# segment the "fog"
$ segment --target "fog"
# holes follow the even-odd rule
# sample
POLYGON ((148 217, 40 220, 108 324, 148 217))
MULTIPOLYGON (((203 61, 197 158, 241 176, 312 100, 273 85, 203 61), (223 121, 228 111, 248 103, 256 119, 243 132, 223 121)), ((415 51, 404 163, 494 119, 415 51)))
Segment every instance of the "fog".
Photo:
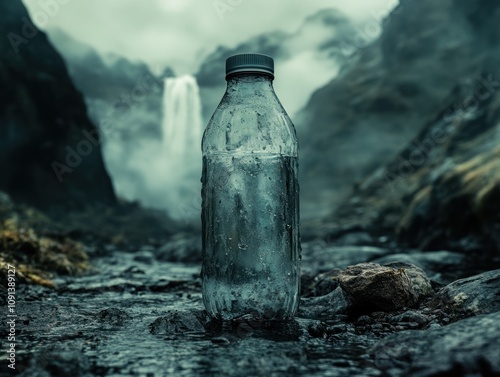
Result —
POLYGON ((177 74, 194 73, 202 60, 219 45, 233 46, 255 35, 274 30, 281 30, 289 32, 296 30, 307 16, 321 9, 331 7, 338 8, 362 28, 366 22, 372 19, 380 20, 397 2, 396 0, 352 0, 348 2, 339 0, 317 0, 312 2, 279 0, 270 2, 262 0, 153 0, 147 1, 123 0, 24 0, 35 22, 41 29, 60 28, 73 37, 91 46, 100 53, 114 53, 136 61, 144 61, 152 67, 159 66, 172 66, 177 74))

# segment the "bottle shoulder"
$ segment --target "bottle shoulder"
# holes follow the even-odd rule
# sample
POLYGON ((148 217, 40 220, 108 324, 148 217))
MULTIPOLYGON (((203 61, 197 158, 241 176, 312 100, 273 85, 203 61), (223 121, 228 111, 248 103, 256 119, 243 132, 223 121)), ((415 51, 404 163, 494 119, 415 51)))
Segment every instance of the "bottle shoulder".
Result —
POLYGON ((203 137, 202 150, 204 154, 212 154, 232 152, 267 153, 277 153, 292 156, 297 156, 298 142, 295 128, 290 118, 278 100, 258 101, 249 101, 238 103, 227 101, 223 99, 208 124, 203 137))

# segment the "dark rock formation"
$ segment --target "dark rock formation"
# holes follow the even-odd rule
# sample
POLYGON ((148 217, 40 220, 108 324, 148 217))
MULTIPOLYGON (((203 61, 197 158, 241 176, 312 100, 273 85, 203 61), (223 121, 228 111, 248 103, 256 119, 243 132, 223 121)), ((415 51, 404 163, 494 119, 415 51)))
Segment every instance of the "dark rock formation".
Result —
MULTIPOLYGON (((111 102, 120 98, 122 94, 129 92, 144 80, 151 76, 159 76, 159 72, 152 72, 145 63, 139 62, 132 62, 122 57, 110 55, 105 59, 98 54, 93 48, 73 38, 60 29, 50 29, 47 31, 49 40, 50 40, 63 57, 67 65, 69 73, 76 87, 83 93, 86 98, 101 99, 111 102)), ((167 69, 163 72, 162 77, 169 77, 174 75, 170 69, 167 69)), ((161 106, 161 96, 155 98, 158 107, 161 106)), ((161 112, 160 108, 156 109, 161 112)))
POLYGON ((346 314, 352 306, 352 302, 347 296, 345 292, 339 287, 327 294, 321 296, 307 299, 302 299, 299 309, 298 315, 303 318, 326 319, 332 319, 338 314, 346 314))
POLYGON ((113 308, 108 308, 100 311, 97 315, 97 319, 101 322, 106 323, 112 325, 119 326, 123 325, 125 321, 129 319, 130 317, 127 312, 121 309, 112 307, 113 308))
POLYGON ((419 268, 409 263, 401 262, 394 262, 383 266, 373 263, 362 263, 348 267, 344 270, 335 269, 318 275, 303 285, 301 294, 302 298, 298 316, 309 318, 324 319, 333 318, 336 314, 371 313, 376 311, 391 312, 415 306, 434 293, 429 280, 424 272, 419 268))
POLYGON ((493 270, 467 278, 458 280, 441 289, 437 294, 435 298, 434 305, 446 312, 448 317, 453 320, 460 319, 471 316, 496 312, 500 311, 500 270, 493 270))
POLYGON ((117 139, 123 142, 140 139, 149 135, 156 138, 161 136, 161 122, 163 115, 163 78, 175 76, 171 69, 166 68, 162 74, 158 71, 153 72, 144 62, 132 62, 124 58, 111 55, 104 58, 89 46, 73 38, 61 30, 52 28, 48 33, 48 37, 63 57, 67 65, 69 74, 75 85, 83 94, 89 111, 89 115, 96 124, 101 125, 110 119, 116 120, 113 124, 113 133, 106 135, 108 139, 117 139))
MULTIPOLYGON (((399 115, 406 118, 410 114, 422 114, 414 121, 399 119, 401 126, 412 122, 414 129, 423 128, 386 166, 379 168, 355 188, 349 199, 343 203, 329 220, 325 229, 334 227, 336 223, 363 231, 368 231, 372 236, 389 235, 401 245, 427 250, 474 251, 476 256, 481 256, 493 268, 500 265, 498 253, 500 249, 500 152, 498 146, 500 135, 500 96, 498 92, 500 85, 500 54, 495 47, 500 41, 499 28, 489 27, 500 20, 500 11, 491 1, 479 0, 467 3, 456 0, 437 4, 426 1, 401 3, 399 13, 392 17, 379 43, 386 47, 381 50, 391 52, 381 59, 392 67, 387 73, 394 80, 398 79, 400 70, 408 71, 425 93, 427 104, 419 103, 418 96, 410 102, 417 107, 406 110, 399 115), (454 20, 433 24, 439 28, 444 27, 441 33, 426 25, 429 20, 446 15, 454 20), (424 54, 410 52, 424 41, 429 50, 424 54), (414 46, 410 49, 408 43, 399 43, 407 33, 411 33, 414 46), (417 13, 426 11, 426 16, 414 18, 417 13), (397 30, 404 30, 393 35, 390 43, 386 39, 397 30), (446 51, 440 60, 434 55, 446 51), (432 63, 433 67, 428 69, 422 68, 432 63), (464 33, 465 24, 470 32, 464 33), (404 58, 412 60, 407 65, 404 58), (450 58, 455 63, 446 64, 450 58), (459 24, 462 30, 454 30, 459 24)), ((372 150, 368 153, 377 161, 379 154, 372 150)), ((392 113, 383 119, 389 125, 392 121, 392 113)), ((373 132, 378 132, 377 123, 372 123, 373 132)), ((351 146, 361 149, 355 141, 351 146)), ((358 158, 359 154, 353 150, 352 155, 358 158)), ((332 140, 324 135, 323 140, 332 140)))
POLYGON ((500 245, 500 206, 500 169, 498 143, 500 133, 497 125, 500 119, 500 97, 495 92, 472 108, 456 110, 457 105, 467 103, 479 88, 474 85, 457 89, 444 108, 426 128, 386 167, 380 169, 355 190, 350 200, 335 213, 335 218, 378 234, 390 234, 402 244, 426 250, 443 250, 478 251, 477 255, 489 258, 493 268, 500 261, 493 259, 500 245))
POLYGON ((173 311, 163 317, 157 318, 154 322, 149 325, 150 333, 157 335, 185 334, 190 332, 201 333, 205 332, 205 326, 208 322, 207 314, 203 311, 196 312, 188 311, 173 311))
POLYGON ((64 62, 48 41, 46 35, 32 24, 21 0, 0 3, 1 40, 0 45, 0 85, 2 89, 0 96, 0 161, 2 165, 2 173, 0 179, 0 189, 9 193, 15 201, 25 202, 40 208, 84 208, 96 203, 115 204, 115 197, 112 185, 103 163, 96 129, 88 119, 83 98, 70 81, 64 62))
MULTIPOLYGON (((498 82, 498 51, 499 35, 497 25, 500 19, 500 10, 492 0, 476 0, 467 2, 459 0, 436 2, 431 0, 415 1, 402 1, 384 22, 385 27, 379 39, 368 46, 352 46, 356 53, 349 58, 349 63, 334 80, 313 95, 299 120, 299 137, 302 149, 302 192, 307 201, 317 199, 319 193, 326 191, 319 202, 318 211, 323 211, 328 200, 330 207, 338 206, 349 192, 353 183, 357 183, 393 158, 396 153, 418 133, 432 116, 448 107, 450 92, 461 83, 474 82, 479 86, 493 75, 493 81, 498 82)), ((475 125, 447 131, 453 135, 441 138, 439 149, 444 148, 451 142, 452 149, 475 148, 465 143, 473 137, 483 135, 485 140, 493 138, 481 124, 495 125, 495 112, 492 106, 483 116, 479 114, 475 125)), ((494 149, 485 154, 474 163, 460 167, 473 169, 480 165, 491 171, 493 164, 494 149)), ((468 98, 470 92, 465 97, 452 99, 455 110, 466 113, 468 108, 475 107, 475 97, 468 98)), ((436 222, 447 221, 431 213, 418 224, 426 223, 422 233, 436 228, 436 222)), ((426 190, 419 194, 420 202, 427 203, 427 198, 436 196, 436 203, 443 195, 426 190)), ((490 201, 494 191, 492 182, 488 180, 482 200, 490 201)), ((461 215, 449 220, 461 222, 460 227, 472 225, 470 217, 461 215)), ((491 87, 477 87, 478 95, 485 99, 491 87)), ((436 165, 422 163, 424 169, 418 169, 415 178, 436 165)), ((449 205, 458 208, 469 203, 458 199, 449 205)), ((452 189, 457 179, 450 176, 447 192, 452 189)), ((408 234, 415 234, 415 228, 405 224, 408 234)), ((384 185, 385 195, 389 195, 389 189, 384 185)), ((398 166, 401 162, 395 159, 393 165, 398 166)), ((479 149, 484 144, 477 139, 479 149)), ((425 207, 419 206, 420 212, 425 212, 425 207)), ((402 155, 403 160, 411 150, 402 155)), ((454 164, 459 165, 460 161, 454 160, 454 164)), ((487 173, 492 179, 494 174, 487 173)), ((475 208, 481 208, 481 202, 475 208)), ((483 176, 474 181, 479 182, 483 176)))
POLYGON ((410 331, 391 335, 380 341, 371 349, 370 353, 377 367, 388 372, 390 376, 408 375, 421 377, 428 376, 500 376, 500 359, 497 354, 500 347, 500 311, 496 313, 469 318, 442 328, 435 329, 418 332, 410 331))

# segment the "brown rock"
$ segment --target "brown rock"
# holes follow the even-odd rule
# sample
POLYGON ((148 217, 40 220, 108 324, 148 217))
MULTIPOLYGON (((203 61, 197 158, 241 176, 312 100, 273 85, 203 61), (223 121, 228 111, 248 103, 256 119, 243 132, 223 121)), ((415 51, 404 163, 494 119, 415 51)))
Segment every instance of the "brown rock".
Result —
POLYGON ((413 288, 413 285, 404 268, 393 268, 372 263, 363 263, 349 267, 339 275, 339 282, 341 287, 346 293, 351 300, 354 306, 360 308, 367 308, 375 310, 391 311, 400 309, 410 306, 414 306, 417 302, 417 296, 413 288))

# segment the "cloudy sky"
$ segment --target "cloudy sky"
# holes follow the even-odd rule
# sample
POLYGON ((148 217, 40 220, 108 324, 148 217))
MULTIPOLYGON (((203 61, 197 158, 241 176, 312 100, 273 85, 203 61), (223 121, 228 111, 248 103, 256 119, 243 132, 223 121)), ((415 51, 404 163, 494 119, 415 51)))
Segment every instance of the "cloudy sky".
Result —
POLYGON ((35 23, 41 28, 60 28, 75 38, 92 46, 101 53, 109 52, 124 56, 130 59, 143 61, 152 66, 172 66, 177 73, 190 73, 195 72, 201 59, 207 55, 219 45, 233 46, 252 36, 277 29, 294 32, 306 16, 324 8, 335 7, 339 9, 360 25, 387 13, 398 0, 316 0, 312 1, 282 0, 142 0, 24 0, 35 23))

